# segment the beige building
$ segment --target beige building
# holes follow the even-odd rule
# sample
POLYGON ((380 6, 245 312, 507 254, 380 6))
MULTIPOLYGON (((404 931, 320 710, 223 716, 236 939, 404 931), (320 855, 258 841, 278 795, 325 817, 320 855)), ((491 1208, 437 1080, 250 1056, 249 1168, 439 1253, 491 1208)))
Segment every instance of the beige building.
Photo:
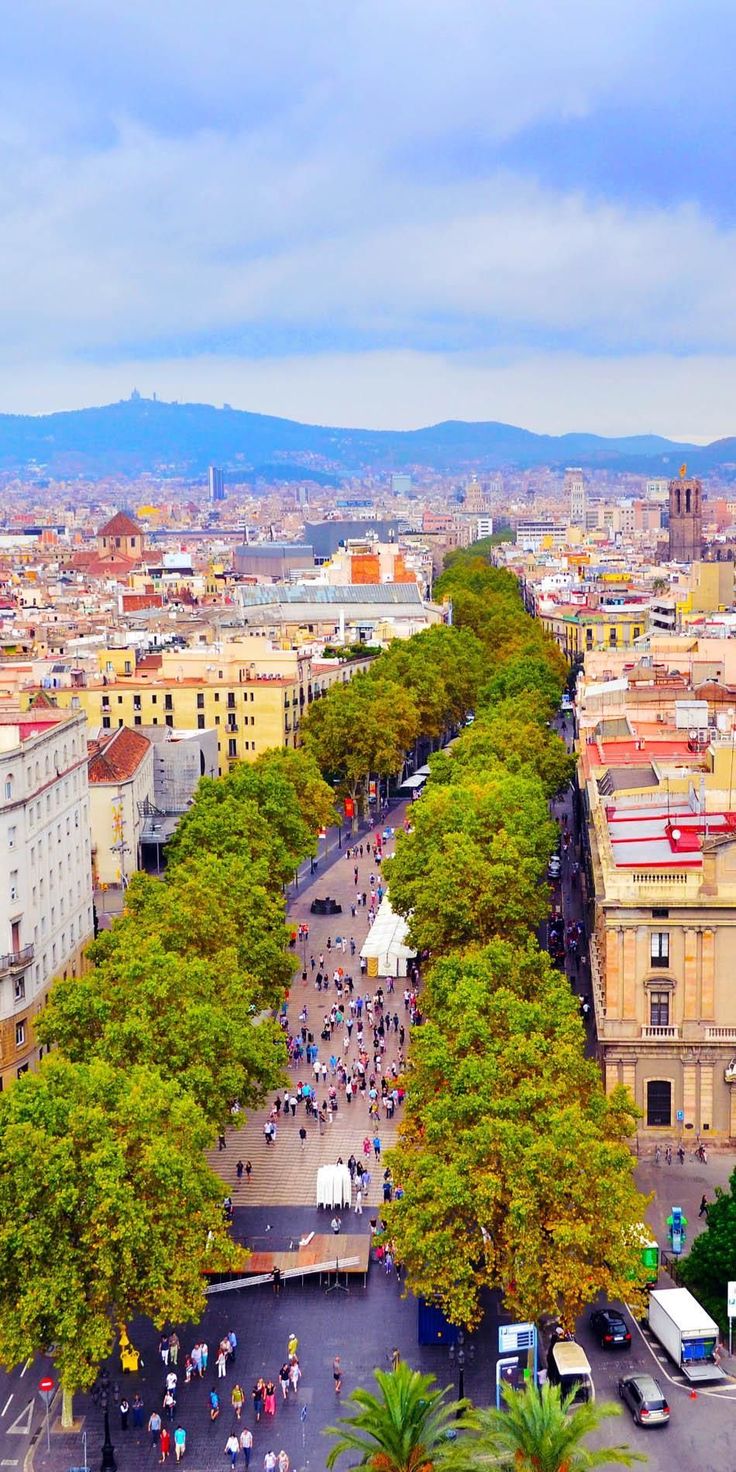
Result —
POLYGON ((211 644, 148 657, 136 664, 135 652, 129 648, 102 651, 98 676, 85 675, 83 684, 53 692, 59 706, 85 711, 91 732, 142 727, 167 726, 174 730, 217 730, 219 775, 226 773, 234 762, 253 759, 270 747, 299 747, 302 714, 334 684, 348 682, 358 670, 369 668, 370 659, 318 659, 298 649, 282 648, 265 637, 251 635, 220 644, 211 644))
POLYGON ((736 1139, 736 868, 736 747, 731 738, 716 738, 705 754, 684 750, 659 763, 644 749, 626 766, 591 767, 584 790, 588 811, 595 920, 591 959, 591 980, 601 1061, 607 1090, 622 1082, 630 1089, 642 1114, 640 1130, 665 1140, 736 1139))
POLYGON ((140 867, 140 845, 146 806, 153 802, 154 779, 152 743, 142 733, 124 726, 101 732, 89 742, 88 772, 93 875, 95 887, 125 885, 133 872, 140 867))

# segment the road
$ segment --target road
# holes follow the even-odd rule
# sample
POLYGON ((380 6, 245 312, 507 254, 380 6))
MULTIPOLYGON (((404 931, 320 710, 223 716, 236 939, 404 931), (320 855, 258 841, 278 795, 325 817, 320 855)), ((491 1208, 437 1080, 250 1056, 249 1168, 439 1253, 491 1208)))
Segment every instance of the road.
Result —
POLYGON ((23 1466, 25 1456, 33 1438, 44 1429, 45 1408, 38 1390, 39 1380, 48 1374, 55 1378, 52 1360, 45 1356, 19 1366, 10 1372, 0 1371, 0 1468, 8 1469, 23 1466))

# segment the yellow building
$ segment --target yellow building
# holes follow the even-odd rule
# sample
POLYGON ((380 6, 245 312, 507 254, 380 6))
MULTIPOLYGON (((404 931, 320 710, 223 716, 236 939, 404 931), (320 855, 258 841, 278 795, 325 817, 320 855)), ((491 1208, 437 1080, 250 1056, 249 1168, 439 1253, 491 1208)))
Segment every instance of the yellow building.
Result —
POLYGON ((569 661, 583 658, 586 653, 604 649, 630 648, 646 631, 648 626, 648 609, 642 605, 634 605, 594 609, 586 606, 539 603, 538 616, 543 626, 554 638, 569 661))
POLYGON ((59 706, 84 710, 90 729, 166 725, 176 730, 217 729, 219 774, 223 775, 234 761, 253 759, 270 747, 296 747, 301 744, 300 729, 303 712, 334 683, 345 682, 370 665, 370 659, 318 660, 297 650, 281 649, 259 636, 247 636, 229 643, 148 656, 137 665, 132 649, 101 651, 99 675, 77 688, 54 691, 59 706))
POLYGON ((736 962, 736 787, 734 783, 734 746, 730 737, 711 746, 703 770, 684 771, 688 751, 671 752, 669 773, 645 750, 631 752, 631 765, 589 770, 585 785, 596 929, 589 959, 600 1058, 608 1091, 620 1082, 629 1088, 642 1115, 640 1131, 663 1140, 736 1139, 736 990, 732 984, 736 962))

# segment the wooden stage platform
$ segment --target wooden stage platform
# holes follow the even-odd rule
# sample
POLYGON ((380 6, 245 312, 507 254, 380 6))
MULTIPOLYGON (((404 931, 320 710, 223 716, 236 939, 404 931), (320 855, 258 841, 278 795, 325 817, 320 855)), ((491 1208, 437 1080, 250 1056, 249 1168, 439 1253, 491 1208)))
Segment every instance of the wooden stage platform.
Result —
POLYGON ((276 1251, 253 1251, 238 1269, 228 1276, 215 1275, 206 1290, 208 1295, 233 1289, 255 1286, 272 1281, 275 1269, 280 1271, 282 1281, 316 1275, 320 1278, 362 1276, 366 1287, 372 1237, 368 1234, 312 1234, 301 1240, 296 1250, 276 1251))

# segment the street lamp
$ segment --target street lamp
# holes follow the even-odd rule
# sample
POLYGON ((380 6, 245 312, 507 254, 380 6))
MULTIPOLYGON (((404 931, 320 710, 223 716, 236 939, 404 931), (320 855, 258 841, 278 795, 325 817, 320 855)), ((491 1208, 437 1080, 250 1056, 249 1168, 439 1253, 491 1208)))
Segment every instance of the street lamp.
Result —
POLYGON ((109 1374, 100 1393, 99 1402, 104 1414, 104 1439, 102 1447, 102 1458, 100 1466, 100 1472, 117 1472, 117 1464, 115 1458, 113 1445, 111 1439, 109 1420, 109 1392, 108 1388, 109 1374))
MULTIPOLYGON (((457 1364, 458 1372, 458 1398, 461 1402, 464 1397, 464 1378, 466 1365, 472 1365, 474 1360, 475 1348, 472 1340, 468 1341, 466 1346, 464 1330, 458 1329, 456 1344, 450 1344, 449 1353, 450 1363, 453 1367, 457 1364)), ((458 1409, 456 1414, 458 1419, 462 1412, 458 1409)))

